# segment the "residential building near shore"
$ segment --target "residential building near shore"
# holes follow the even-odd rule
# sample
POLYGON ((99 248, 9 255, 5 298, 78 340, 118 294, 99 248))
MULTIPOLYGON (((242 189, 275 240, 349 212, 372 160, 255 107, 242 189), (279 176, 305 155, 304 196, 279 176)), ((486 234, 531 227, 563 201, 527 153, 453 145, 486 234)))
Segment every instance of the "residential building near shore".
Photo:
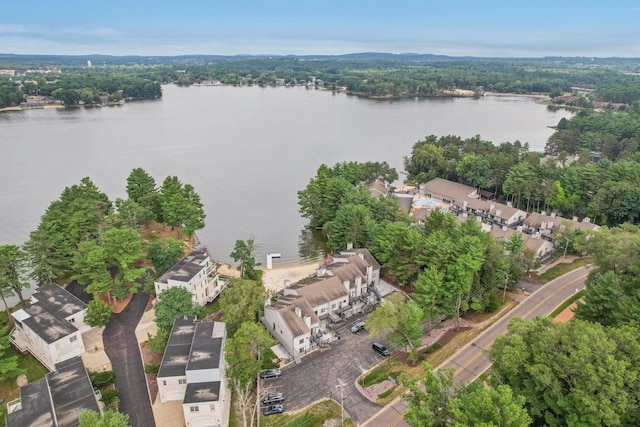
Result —
POLYGON ((224 351, 226 339, 226 328, 223 322, 198 322, 196 316, 182 316, 175 319, 157 377, 160 402, 181 401, 186 427, 197 427, 204 426, 215 427, 228 425, 231 403, 231 393, 227 385, 224 351))
POLYGON ((159 277, 154 283, 157 297, 164 291, 172 287, 180 286, 191 292, 194 302, 200 305, 204 305, 212 301, 219 296, 227 283, 219 277, 216 265, 205 251, 199 251, 195 250, 191 252, 168 271, 159 277))
POLYGON ((576 216, 571 219, 561 217, 555 213, 537 212, 528 213, 515 207, 509 202, 505 204, 496 201, 491 193, 484 192, 470 186, 440 178, 436 178, 426 183, 421 185, 419 191, 415 194, 410 214, 421 226, 432 210, 436 209, 456 215, 458 219, 463 221, 475 217, 484 231, 491 233, 493 237, 500 241, 505 241, 515 233, 520 233, 524 241, 524 245, 533 250, 538 259, 543 260, 552 253, 556 246, 553 239, 557 233, 567 229, 576 229, 582 231, 597 231, 601 227, 592 223, 589 218, 585 218, 580 222, 576 216))
POLYGON ((10 340, 15 347, 22 352, 28 351, 46 367, 52 372, 57 364, 86 352, 82 335, 93 328, 85 323, 84 318, 87 308, 86 304, 65 289, 54 283, 40 287, 31 297, 31 304, 12 313, 15 327, 10 336, 10 340))
POLYGON ((301 357, 311 351, 329 344, 335 338, 326 330, 331 324, 339 323, 357 313, 370 309, 380 298, 377 289, 380 279, 380 266, 367 249, 349 249, 330 256, 327 260, 320 264, 314 276, 294 284, 286 282, 283 290, 265 302, 263 322, 269 332, 280 343, 273 350, 281 360, 287 361, 292 359, 299 363, 301 357))

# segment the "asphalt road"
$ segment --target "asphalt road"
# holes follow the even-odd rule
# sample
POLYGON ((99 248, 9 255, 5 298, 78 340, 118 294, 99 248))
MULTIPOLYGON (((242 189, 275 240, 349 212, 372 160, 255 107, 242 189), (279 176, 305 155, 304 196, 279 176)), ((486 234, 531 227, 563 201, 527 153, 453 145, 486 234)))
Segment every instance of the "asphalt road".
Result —
MULTIPOLYGON (((572 271, 542 286, 516 307, 484 331, 472 342, 463 347, 451 357, 436 368, 455 368, 454 384, 458 385, 471 382, 488 369, 491 364, 485 352, 499 335, 506 333, 508 324, 511 318, 518 317, 528 320, 541 316, 548 315, 576 292, 584 287, 585 281, 589 272, 587 268, 583 267, 572 271)), ((401 399, 397 399, 363 424, 363 426, 409 426, 402 418, 404 413, 408 408, 406 403, 401 399)))
POLYGON ((339 403, 342 397, 345 412, 353 418, 356 423, 361 423, 370 418, 380 410, 382 406, 370 401, 357 390, 355 384, 356 379, 364 372, 380 363, 384 358, 372 350, 372 341, 380 341, 386 345, 386 341, 370 338, 367 331, 362 331, 356 334, 349 331, 350 326, 363 318, 353 318, 336 332, 341 334, 341 339, 332 343, 330 348, 317 350, 304 357, 301 364, 288 366, 283 369, 283 375, 279 378, 266 379, 261 381, 261 395, 271 392, 283 392, 285 396, 285 405, 286 411, 294 411, 305 407, 324 398, 330 398, 339 403))
POLYGON ((113 313, 111 318, 103 333, 103 339, 105 346, 105 350, 112 364, 116 377, 115 387, 119 390, 120 406, 120 411, 129 415, 129 420, 132 427, 153 427, 155 424, 145 377, 142 360, 135 333, 135 329, 143 313, 150 296, 142 292, 138 292, 134 295, 125 309, 120 313, 113 313))

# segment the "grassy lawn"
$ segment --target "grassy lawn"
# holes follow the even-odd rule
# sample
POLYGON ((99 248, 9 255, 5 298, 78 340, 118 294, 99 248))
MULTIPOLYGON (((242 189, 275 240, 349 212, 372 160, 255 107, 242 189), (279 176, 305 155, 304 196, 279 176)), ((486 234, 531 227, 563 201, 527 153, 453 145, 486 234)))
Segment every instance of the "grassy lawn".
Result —
POLYGON ((593 263, 593 257, 585 257, 583 258, 579 258, 570 263, 561 263, 551 268, 541 275, 539 276, 539 280, 543 283, 547 283, 571 271, 576 269, 587 265, 593 263))
MULTIPOLYGON (((280 427, 284 426, 291 427, 322 427, 325 421, 331 419, 341 419, 341 409, 340 405, 333 401, 329 400, 325 400, 305 409, 297 414, 285 414, 279 415, 261 416, 260 421, 260 425, 264 427, 280 427)), ((344 422, 345 427, 354 425, 350 418, 344 422)))
POLYGON ((550 318, 554 318, 558 316, 561 312, 576 301, 580 299, 583 295, 584 294, 584 290, 580 290, 580 291, 571 296, 571 297, 562 304, 552 312, 549 316, 550 318))

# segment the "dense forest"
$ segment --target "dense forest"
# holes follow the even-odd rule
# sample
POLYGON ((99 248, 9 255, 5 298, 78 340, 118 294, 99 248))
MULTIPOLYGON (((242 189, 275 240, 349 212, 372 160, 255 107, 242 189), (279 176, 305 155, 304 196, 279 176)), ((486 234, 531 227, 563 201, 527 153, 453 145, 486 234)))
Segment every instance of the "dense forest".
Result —
POLYGON ((158 83, 173 83, 185 85, 214 81, 230 85, 252 85, 307 84, 331 90, 342 90, 354 95, 384 98, 426 96, 459 96, 458 90, 465 90, 478 96, 487 91, 520 94, 541 93, 556 97, 573 92, 577 88, 589 90, 586 104, 593 101, 630 104, 640 99, 640 61, 628 59, 558 58, 514 59, 461 58, 427 55, 354 54, 339 56, 225 57, 219 56, 163 57, 115 57, 101 56, 71 57, 0 55, 0 68, 15 70, 18 76, 3 76, 0 80, 0 106, 17 105, 15 85, 23 95, 51 95, 66 103, 96 103, 99 96, 108 96, 112 102, 124 98, 150 98, 162 96, 158 83), (60 73, 41 73, 53 69, 60 69, 60 73), (91 60, 95 66, 88 69, 86 60, 91 60))

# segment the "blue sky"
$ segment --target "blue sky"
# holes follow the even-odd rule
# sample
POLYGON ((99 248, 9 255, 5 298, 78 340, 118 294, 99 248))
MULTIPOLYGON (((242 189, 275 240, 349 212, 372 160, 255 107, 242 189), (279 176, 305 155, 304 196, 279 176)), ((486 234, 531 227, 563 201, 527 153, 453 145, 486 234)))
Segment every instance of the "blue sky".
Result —
POLYGON ((0 53, 41 54, 183 55, 188 54, 339 54, 359 52, 426 53, 460 56, 534 57, 549 56, 607 56, 640 57, 640 1, 619 0, 554 0, 494 0, 414 0, 292 1, 270 0, 255 1, 183 0, 84 0, 4 1, 0 11, 0 53))

